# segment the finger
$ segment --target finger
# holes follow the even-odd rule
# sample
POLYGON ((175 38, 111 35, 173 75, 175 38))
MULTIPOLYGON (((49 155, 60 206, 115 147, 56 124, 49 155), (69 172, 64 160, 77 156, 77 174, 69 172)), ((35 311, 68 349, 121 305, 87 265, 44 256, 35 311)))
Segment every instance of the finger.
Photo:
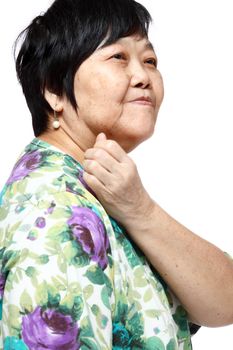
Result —
POLYGON ((107 140, 107 139, 106 135, 102 132, 103 133, 98 134, 96 140, 96 142, 103 140, 107 140))
POLYGON ((84 170, 89 174, 95 176, 103 185, 108 186, 111 182, 111 180, 112 174, 99 164, 97 161, 93 160, 85 160, 83 163, 84 170))
POLYGON ((83 173, 83 178, 87 185, 92 189, 94 193, 98 195, 100 193, 104 193, 102 192, 106 189, 105 188, 102 182, 98 180, 95 176, 86 172, 83 173))
POLYGON ((121 164, 105 150, 100 148, 93 148, 87 150, 84 155, 85 160, 94 160, 96 161, 103 167, 108 171, 112 173, 119 173, 121 164))
POLYGON ((123 149, 116 141, 112 140, 101 140, 103 139, 99 140, 95 143, 94 148, 98 148, 102 149, 106 151, 119 162, 123 162, 127 156, 127 154, 123 149))

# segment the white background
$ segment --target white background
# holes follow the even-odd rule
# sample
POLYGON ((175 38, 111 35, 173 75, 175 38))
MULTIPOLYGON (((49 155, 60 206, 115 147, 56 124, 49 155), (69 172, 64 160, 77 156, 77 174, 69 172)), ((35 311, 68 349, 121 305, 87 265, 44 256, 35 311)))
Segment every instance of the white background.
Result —
MULTIPOLYGON (((233 220, 232 210, 233 188, 232 180, 233 176, 232 158, 233 154, 233 35, 232 0, 140 0, 151 12, 154 22, 151 32, 151 40, 155 46, 159 59, 159 68, 163 74, 165 86, 165 99, 158 120, 154 136, 131 154, 137 164, 145 186, 150 192, 155 200, 174 217, 196 233, 232 254, 233 250, 233 220)), ((46 0, 35 1, 27 0, 9 0, 1 4, 0 15, 0 94, 1 100, 0 121, 0 186, 2 187, 19 153, 33 136, 30 117, 20 88, 16 80, 12 52, 12 46, 16 37, 32 18, 47 8, 52 1, 46 0)), ((214 329, 202 328, 193 339, 194 350, 232 350, 233 326, 214 329)))

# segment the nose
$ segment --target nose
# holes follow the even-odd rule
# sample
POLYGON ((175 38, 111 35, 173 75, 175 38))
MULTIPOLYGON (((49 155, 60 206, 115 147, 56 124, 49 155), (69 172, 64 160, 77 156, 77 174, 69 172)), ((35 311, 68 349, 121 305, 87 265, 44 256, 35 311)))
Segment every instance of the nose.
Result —
POLYGON ((143 67, 141 63, 137 62, 137 63, 132 64, 131 69, 131 86, 133 87, 145 89, 151 87, 151 82, 150 77, 146 69, 146 68, 143 67))

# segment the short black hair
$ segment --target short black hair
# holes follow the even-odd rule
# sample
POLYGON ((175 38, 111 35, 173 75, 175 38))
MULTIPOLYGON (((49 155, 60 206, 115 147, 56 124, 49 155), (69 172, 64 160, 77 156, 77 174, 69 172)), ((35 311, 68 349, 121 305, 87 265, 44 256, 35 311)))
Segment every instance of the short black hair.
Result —
POLYGON ((38 136, 46 130, 48 126, 48 114, 53 111, 44 96, 45 88, 59 96, 65 96, 74 108, 77 109, 77 103, 74 93, 74 80, 75 74, 80 65, 93 53, 107 37, 107 40, 103 46, 109 45, 121 38, 135 34, 138 34, 143 37, 148 37, 148 30, 151 20, 151 16, 145 7, 133 0, 55 0, 48 10, 43 14, 35 18, 31 23, 18 37, 15 43, 15 52, 16 52, 19 41, 23 40, 18 53, 16 56, 16 68, 18 80, 21 84, 28 106, 32 116, 32 123, 35 136, 38 136))

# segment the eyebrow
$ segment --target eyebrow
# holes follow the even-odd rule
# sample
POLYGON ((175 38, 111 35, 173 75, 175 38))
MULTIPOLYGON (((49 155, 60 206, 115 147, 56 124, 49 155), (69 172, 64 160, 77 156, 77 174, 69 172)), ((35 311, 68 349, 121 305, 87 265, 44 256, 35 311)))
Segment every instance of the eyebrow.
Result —
MULTIPOLYGON (((153 45, 150 41, 146 41, 146 42, 143 48, 145 49, 143 50, 152 50, 155 54, 155 50, 153 45)), ((102 45, 104 46, 99 45, 99 47, 95 50, 98 51, 100 50, 108 47, 108 45, 106 46, 102 45)), ((112 45, 117 44, 117 42, 113 43, 112 44, 112 45)), ((111 46, 110 44, 109 46, 111 46)))
POLYGON ((155 51, 154 47, 150 41, 148 41, 145 45, 145 49, 151 50, 155 52, 155 51))

